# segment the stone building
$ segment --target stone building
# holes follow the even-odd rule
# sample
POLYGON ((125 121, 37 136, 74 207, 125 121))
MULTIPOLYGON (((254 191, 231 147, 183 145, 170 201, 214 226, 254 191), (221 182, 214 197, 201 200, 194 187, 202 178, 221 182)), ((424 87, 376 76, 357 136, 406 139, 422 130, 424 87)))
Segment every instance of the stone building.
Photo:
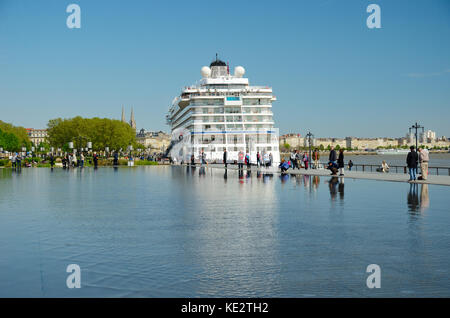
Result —
POLYGON ((151 131, 146 131, 145 129, 141 129, 136 135, 137 142, 141 144, 146 148, 152 152, 164 152, 170 144, 170 135, 167 134, 161 131, 157 132, 151 131))
POLYGON ((39 146, 39 144, 48 142, 47 140, 48 136, 47 129, 40 129, 26 128, 30 141, 32 142, 35 147, 39 146))

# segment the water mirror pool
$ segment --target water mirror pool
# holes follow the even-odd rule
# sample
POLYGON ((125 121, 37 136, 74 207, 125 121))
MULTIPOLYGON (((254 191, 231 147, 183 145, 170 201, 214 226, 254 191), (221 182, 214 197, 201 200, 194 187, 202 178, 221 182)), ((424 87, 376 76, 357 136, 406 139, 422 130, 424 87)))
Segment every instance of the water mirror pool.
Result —
POLYGON ((312 176, 286 176, 230 171, 184 167, 154 167, 79 169, 70 170, 38 168, 23 169, 20 173, 5 169, 0 169, 0 297, 426 297, 450 297, 450 238, 449 187, 312 176), (78 264, 81 269, 81 289, 69 289, 66 285, 68 264, 78 264), (368 264, 378 264, 381 269, 381 289, 369 289, 366 285, 368 264))

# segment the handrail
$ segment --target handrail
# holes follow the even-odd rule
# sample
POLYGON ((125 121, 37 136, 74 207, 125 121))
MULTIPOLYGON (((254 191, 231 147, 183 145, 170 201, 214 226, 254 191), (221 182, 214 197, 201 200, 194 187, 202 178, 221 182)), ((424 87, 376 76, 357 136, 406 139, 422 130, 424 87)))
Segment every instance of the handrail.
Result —
MULTIPOLYGON (((352 167, 353 168, 355 168, 355 171, 358 171, 358 167, 361 167, 363 172, 369 171, 369 170, 365 168, 370 168, 370 173, 371 172, 375 171, 376 173, 376 168, 381 168, 381 164, 360 164, 354 163, 352 167)), ((389 170, 392 171, 394 167, 397 174, 399 171, 405 174, 408 173, 408 169, 406 165, 389 165, 389 170)), ((430 174, 430 170, 436 170, 436 175, 439 175, 439 170, 443 171, 447 170, 449 177, 450 175, 450 167, 441 167, 435 166, 433 167, 428 167, 429 174, 430 174)), ((328 162, 324 163, 325 162, 319 162, 325 166, 326 166, 328 162)), ((345 165, 345 167, 348 167, 348 161, 345 165)), ((420 169, 420 165, 418 165, 418 169, 420 169)))

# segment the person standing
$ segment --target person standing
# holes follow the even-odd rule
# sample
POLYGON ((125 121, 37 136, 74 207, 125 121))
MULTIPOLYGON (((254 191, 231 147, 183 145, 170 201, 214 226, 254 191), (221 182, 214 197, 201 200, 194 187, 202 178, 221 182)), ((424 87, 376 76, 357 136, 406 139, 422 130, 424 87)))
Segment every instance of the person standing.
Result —
POLYGON ((295 150, 291 153, 290 157, 291 167, 294 171, 296 164, 295 165, 296 158, 296 151, 295 150))
POLYGON ((53 170, 54 162, 55 161, 54 158, 53 154, 50 154, 50 158, 49 159, 51 167, 53 170))
POLYGON ((345 150, 341 149, 339 150, 338 165, 340 176, 344 176, 344 151, 345 150))
POLYGON ((226 170, 227 166, 227 151, 228 150, 224 149, 223 158, 223 162, 226 170))
POLYGON ((429 153, 428 149, 424 149, 420 148, 418 149, 419 153, 419 159, 421 170, 421 179, 423 180, 427 180, 428 172, 429 153))
POLYGON ((306 171, 308 169, 309 161, 308 154, 305 152, 304 152, 302 160, 304 165, 306 171))
POLYGON ((12 168, 15 169, 16 167, 17 154, 15 153, 14 153, 11 158, 12 168))
POLYGON ((300 155, 298 150, 296 150, 295 153, 294 163, 294 167, 296 167, 299 171, 300 169, 300 164, 301 160, 300 155))
POLYGON ((272 166, 273 160, 273 158, 272 153, 269 153, 269 166, 272 166))
POLYGON ((82 167, 84 167, 84 162, 85 158, 83 152, 81 152, 80 157, 80 167, 84 168, 82 167))
POLYGON ((247 164, 247 169, 250 169, 251 167, 250 156, 247 152, 245 158, 245 160, 246 166, 247 164))
POLYGON ((261 165, 261 156, 258 150, 257 155, 257 167, 259 168, 261 165))
POLYGON ((98 167, 98 156, 94 151, 93 158, 94 164, 94 168, 97 169, 98 167))
POLYGON ((389 166, 386 162, 387 161, 383 160, 382 163, 381 169, 383 173, 385 173, 389 172, 390 167, 389 166))
POLYGON ((18 154, 16 157, 16 167, 20 169, 21 169, 21 159, 22 159, 20 155, 18 154))
POLYGON ((412 146, 410 147, 410 151, 407 156, 406 161, 409 171, 410 178, 409 181, 417 180, 416 179, 417 170, 418 160, 418 156, 415 150, 415 148, 416 147, 412 146))
POLYGON ((319 165, 320 154, 319 153, 318 149, 316 148, 313 153, 314 169, 318 169, 319 165))
POLYGON ((206 164, 206 159, 205 155, 206 156, 203 149, 202 148, 200 155, 201 164, 204 165, 202 164, 206 164))
POLYGON ((269 167, 270 159, 268 153, 265 152, 263 156, 264 160, 264 164, 266 168, 269 167))
POLYGON ((334 150, 334 146, 331 146, 329 156, 329 163, 330 161, 333 165, 336 164, 337 157, 336 155, 336 151, 334 150))
POLYGON ((118 152, 116 150, 114 153, 113 165, 116 166, 118 165, 118 160, 119 160, 118 156, 118 152))
POLYGON ((242 151, 240 150, 238 154, 238 168, 239 170, 243 169, 244 155, 242 151))

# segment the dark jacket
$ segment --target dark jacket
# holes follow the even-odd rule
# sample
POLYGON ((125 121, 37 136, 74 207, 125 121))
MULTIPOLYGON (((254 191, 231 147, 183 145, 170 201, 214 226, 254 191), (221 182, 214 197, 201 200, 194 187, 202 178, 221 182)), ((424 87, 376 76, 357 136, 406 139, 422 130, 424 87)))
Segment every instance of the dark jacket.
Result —
POLYGON ((223 156, 223 160, 225 164, 227 161, 227 152, 224 152, 223 156))
POLYGON ((329 156, 329 161, 336 161, 336 152, 335 150, 331 150, 329 156))
POLYGON ((416 151, 412 151, 408 153, 406 161, 408 168, 417 168, 418 164, 418 155, 416 151))
POLYGON ((344 168, 344 153, 342 152, 340 152, 339 155, 337 162, 338 163, 338 167, 340 168, 344 168))

